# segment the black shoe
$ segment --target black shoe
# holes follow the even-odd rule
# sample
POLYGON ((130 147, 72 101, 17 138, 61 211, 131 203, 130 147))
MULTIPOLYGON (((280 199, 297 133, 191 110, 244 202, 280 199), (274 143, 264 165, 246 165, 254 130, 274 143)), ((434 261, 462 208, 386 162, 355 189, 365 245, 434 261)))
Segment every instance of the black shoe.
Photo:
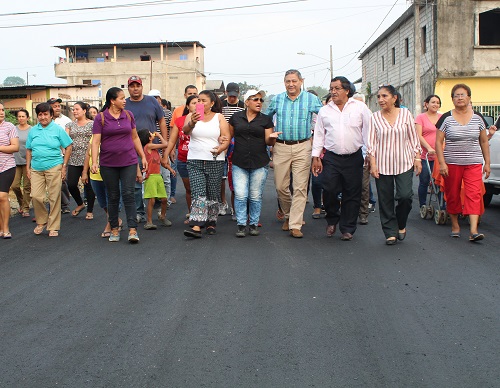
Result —
POLYGON ((250 225, 249 228, 249 232, 250 236, 257 236, 261 233, 260 232, 258 229, 258 225, 250 225))
POLYGON ((238 228, 236 234, 237 237, 245 237, 246 235, 246 226, 242 225, 238 225, 238 228))
POLYGON ((187 237, 197 238, 201 238, 202 236, 201 231, 197 231, 192 229, 186 229, 188 230, 184 230, 184 235, 187 237))

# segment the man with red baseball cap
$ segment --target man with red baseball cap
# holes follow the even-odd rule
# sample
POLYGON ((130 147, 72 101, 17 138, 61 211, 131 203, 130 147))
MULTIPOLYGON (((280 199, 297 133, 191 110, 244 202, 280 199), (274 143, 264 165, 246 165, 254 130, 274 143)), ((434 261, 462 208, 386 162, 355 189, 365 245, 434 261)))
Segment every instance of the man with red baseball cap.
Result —
MULTIPOLYGON (((143 94, 143 84, 142 79, 138 76, 134 75, 128 78, 128 90, 130 97, 126 99, 126 109, 133 113, 135 120, 137 129, 147 129, 152 133, 156 132, 158 123, 161 135, 164 139, 168 139, 168 131, 163 110, 155 97, 143 94)), ((138 222, 145 222, 145 212, 142 194, 142 184, 136 181, 136 201, 138 222)), ((170 172, 162 167, 162 176, 166 184, 170 187, 170 172)), ((168 155, 163 152, 162 159, 163 166, 169 163, 168 155)), ((165 226, 170 226, 171 222, 165 218, 165 226)))

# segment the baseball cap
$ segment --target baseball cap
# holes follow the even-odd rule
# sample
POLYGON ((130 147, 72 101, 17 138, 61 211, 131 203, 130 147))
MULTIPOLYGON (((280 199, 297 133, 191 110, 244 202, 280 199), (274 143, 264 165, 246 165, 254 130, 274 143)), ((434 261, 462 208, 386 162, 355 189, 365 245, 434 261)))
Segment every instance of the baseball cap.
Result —
POLYGON ((136 82, 141 85, 142 85, 142 79, 139 77, 135 75, 131 76, 128 80, 128 85, 129 85, 134 82, 136 82))
POLYGON ((264 100, 266 94, 264 91, 260 90, 260 91, 253 89, 251 89, 246 92, 244 96, 244 101, 247 101, 249 98, 258 94, 260 94, 264 100))
POLYGON ((149 97, 150 96, 157 97, 161 97, 161 95, 160 91, 156 89, 153 89, 148 92, 149 97))
POLYGON ((228 96, 233 96, 235 97, 239 96, 239 88, 238 84, 231 82, 232 83, 228 83, 226 87, 226 92, 228 96))
POLYGON ((46 102, 52 105, 53 104, 57 102, 60 103, 62 103, 62 99, 58 98, 51 98, 46 102))

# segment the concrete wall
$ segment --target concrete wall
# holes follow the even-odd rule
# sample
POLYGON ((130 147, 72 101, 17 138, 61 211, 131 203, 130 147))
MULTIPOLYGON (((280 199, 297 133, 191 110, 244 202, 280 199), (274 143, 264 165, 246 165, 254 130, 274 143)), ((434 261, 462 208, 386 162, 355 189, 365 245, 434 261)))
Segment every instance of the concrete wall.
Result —
POLYGON ((478 29, 478 17, 479 13, 500 7, 500 1, 448 0, 439 0, 438 5, 438 24, 437 43, 439 55, 438 62, 438 78, 487 77, 500 77, 500 69, 497 65, 500 61, 500 50, 498 46, 483 47, 479 46, 478 29))
POLYGON ((88 81, 99 81, 102 86, 102 98, 104 99, 107 90, 112 87, 119 87, 124 88, 127 96, 127 79, 132 75, 138 75, 143 81, 145 95, 152 89, 159 89, 163 97, 171 101, 174 106, 184 104, 184 89, 187 84, 195 84, 201 91, 205 85, 204 68, 204 49, 198 46, 194 47, 169 47, 167 53, 164 49, 162 61, 160 47, 156 48, 135 49, 117 48, 117 54, 115 59, 112 44, 109 49, 88 49, 89 61, 66 62, 55 65, 55 73, 56 77, 67 79, 68 84, 82 84, 88 81), (140 57, 146 51, 151 57, 152 61, 140 61, 140 57), (102 58, 108 51, 108 59, 103 62, 97 62, 97 58, 102 58), (187 59, 180 60, 180 55, 187 55, 187 59))
MULTIPOLYGON (((404 104, 413 111, 415 106, 414 97, 414 71, 415 67, 414 54, 414 18, 411 17, 399 25, 392 33, 387 36, 374 47, 362 58, 363 76, 362 92, 367 94, 367 85, 371 84, 371 97, 366 101, 371 110, 379 110, 376 98, 378 86, 382 84, 390 84, 395 86, 403 96, 404 104), (397 58, 394 65, 392 61, 392 51, 393 47, 397 58), (409 57, 406 56, 406 39, 408 39, 409 47, 409 57), (382 56, 384 60, 382 66, 382 56)), ((426 26, 427 32, 426 53, 421 55, 420 62, 422 99, 428 94, 428 90, 434 90, 434 24, 433 9, 431 5, 420 8, 420 28, 426 26)), ((420 47, 420 35, 416 41, 420 47)))

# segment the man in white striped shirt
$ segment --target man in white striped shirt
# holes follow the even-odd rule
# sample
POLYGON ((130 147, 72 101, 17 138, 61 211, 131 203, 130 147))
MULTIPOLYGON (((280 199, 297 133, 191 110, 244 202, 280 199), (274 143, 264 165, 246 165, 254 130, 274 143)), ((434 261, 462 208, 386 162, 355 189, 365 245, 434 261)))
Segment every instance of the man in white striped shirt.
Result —
POLYGON ((354 91, 349 80, 344 77, 334 77, 331 82, 330 87, 331 101, 319 111, 314 131, 312 154, 313 159, 312 172, 315 176, 322 172, 323 196, 327 225, 326 233, 329 238, 336 232, 337 223, 342 234, 341 239, 345 241, 351 241, 356 230, 361 198, 364 159, 361 151, 367 140, 371 113, 365 104, 352 98, 354 91), (322 160, 319 158, 324 148, 326 151, 322 160), (339 194, 342 194, 342 207, 339 198, 339 194))

